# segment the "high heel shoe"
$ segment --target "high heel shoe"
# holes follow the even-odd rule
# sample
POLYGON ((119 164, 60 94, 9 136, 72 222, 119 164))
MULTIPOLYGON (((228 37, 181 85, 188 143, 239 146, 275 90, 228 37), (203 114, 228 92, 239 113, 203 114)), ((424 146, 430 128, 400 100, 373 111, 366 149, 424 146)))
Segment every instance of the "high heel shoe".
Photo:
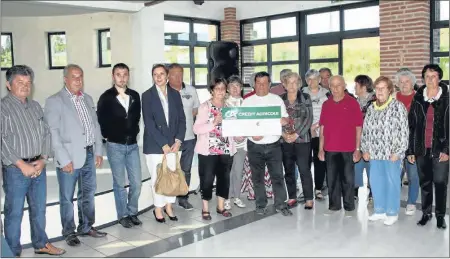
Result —
POLYGON ((167 213, 166 209, 164 209, 164 213, 168 216, 171 221, 178 221, 178 220, 177 216, 171 216, 167 213))
POLYGON ((160 223, 165 223, 165 218, 164 217, 160 219, 158 218, 157 217, 154 209, 153 212, 153 213, 156 221, 160 223))

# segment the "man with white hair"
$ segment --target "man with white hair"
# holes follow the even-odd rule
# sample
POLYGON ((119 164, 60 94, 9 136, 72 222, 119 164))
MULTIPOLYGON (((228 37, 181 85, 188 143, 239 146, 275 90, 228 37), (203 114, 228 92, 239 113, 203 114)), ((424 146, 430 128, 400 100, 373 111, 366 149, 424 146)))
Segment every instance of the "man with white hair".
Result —
POLYGON ((280 81, 281 83, 276 86, 271 87, 269 92, 280 96, 286 92, 285 86, 283 85, 284 79, 284 77, 289 73, 293 71, 290 69, 282 69, 280 73, 280 81))
POLYGON ((360 143, 363 121, 363 117, 357 100, 349 95, 345 92, 346 86, 345 80, 342 76, 338 75, 330 77, 330 87, 332 94, 332 98, 328 99, 323 105, 319 123, 320 125, 320 135, 319 152, 318 156, 321 161, 326 161, 327 169, 327 179, 329 191, 329 208, 328 215, 341 210, 342 206, 341 199, 347 216, 351 216, 350 212, 355 210, 354 192, 354 163, 361 159, 360 147, 360 143))

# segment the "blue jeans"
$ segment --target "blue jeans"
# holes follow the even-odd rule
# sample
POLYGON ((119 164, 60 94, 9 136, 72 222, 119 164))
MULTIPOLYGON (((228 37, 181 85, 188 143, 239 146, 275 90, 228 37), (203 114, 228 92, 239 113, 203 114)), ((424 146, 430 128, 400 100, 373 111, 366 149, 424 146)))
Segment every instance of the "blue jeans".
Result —
POLYGON ((416 163, 412 164, 408 162, 406 158, 404 160, 404 169, 401 174, 401 178, 402 180, 405 172, 406 172, 408 180, 408 197, 407 204, 414 204, 415 206, 419 193, 419 179, 417 165, 416 163))
POLYGON ((73 204, 73 198, 77 181, 78 183, 78 187, 77 200, 79 224, 77 230, 80 233, 87 233, 95 223, 95 202, 94 197, 96 190, 96 171, 94 155, 92 149, 88 149, 86 152, 86 161, 82 168, 76 169, 71 173, 62 171, 62 168, 57 168, 57 175, 59 186, 60 211, 62 227, 62 235, 65 237, 75 232, 75 228, 73 204))
POLYGON ((139 148, 137 144, 129 145, 120 144, 109 142, 107 142, 106 148, 107 154, 113 177, 113 189, 114 193, 117 216, 119 220, 124 217, 137 215, 138 211, 138 201, 140 196, 142 183, 142 176, 139 152, 139 148), (125 187, 126 183, 126 173, 128 177, 129 187, 128 195, 125 187))
POLYGON ((1 239, 1 258, 10 258, 14 257, 14 256, 11 250, 8 245, 6 240, 2 234, 1 239))
POLYGON ((369 180, 370 180, 370 163, 361 158, 361 160, 356 163, 355 164, 355 187, 360 187, 364 186, 363 179, 363 173, 365 168, 366 172, 366 173, 369 180))
POLYGON ((397 160, 395 163, 388 160, 370 160, 370 167, 371 172, 370 177, 370 181, 374 204, 374 212, 377 214, 381 214, 385 213, 389 216, 397 216, 400 208, 401 180, 400 180, 402 160, 397 160))
POLYGON ((35 249, 42 249, 48 241, 48 238, 45 231, 46 223, 46 200, 47 194, 46 179, 46 169, 44 168, 39 176, 35 178, 25 177, 22 173, 20 169, 15 166, 8 166, 3 168, 3 186, 5 194, 4 214, 5 216, 4 222, 5 238, 14 256, 20 256, 22 249, 20 242, 21 232, 21 226, 23 215, 24 202, 26 197, 29 208, 29 216, 32 244, 35 249))

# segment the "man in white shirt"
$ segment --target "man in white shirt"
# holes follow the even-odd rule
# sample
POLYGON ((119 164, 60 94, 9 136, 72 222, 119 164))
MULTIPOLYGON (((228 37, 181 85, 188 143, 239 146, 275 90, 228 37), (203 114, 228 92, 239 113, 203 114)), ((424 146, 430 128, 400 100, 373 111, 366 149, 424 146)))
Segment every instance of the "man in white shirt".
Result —
MULTIPOLYGON (((194 118, 196 115, 200 104, 196 90, 193 86, 184 84, 183 79, 183 67, 180 65, 176 63, 169 65, 169 86, 180 92, 183 104, 184 111, 186 119, 186 132, 184 141, 183 141, 180 149, 182 152, 180 160, 181 169, 185 174, 186 181, 188 185, 190 184, 192 161, 193 161, 194 151, 196 140, 193 130, 194 118)), ((178 197, 178 205, 186 210, 192 210, 193 206, 188 202, 188 195, 184 196, 178 197)))
MULTIPOLYGON (((282 216, 291 216, 292 212, 287 207, 286 202, 287 196, 285 182, 283 174, 282 157, 282 153, 280 141, 280 135, 268 135, 264 136, 255 136, 249 137, 247 143, 249 164, 252 171, 252 179, 254 187, 256 202, 256 212, 259 214, 266 214, 267 198, 265 194, 264 176, 266 164, 271 179, 274 193, 274 203, 277 212, 281 212, 282 216)), ((258 72, 255 76, 255 94, 245 99, 242 106, 247 107, 257 107, 280 106, 282 118, 280 124, 280 128, 288 123, 288 116, 285 105, 281 98, 275 94, 269 93, 270 85, 270 75, 266 72, 258 72)))

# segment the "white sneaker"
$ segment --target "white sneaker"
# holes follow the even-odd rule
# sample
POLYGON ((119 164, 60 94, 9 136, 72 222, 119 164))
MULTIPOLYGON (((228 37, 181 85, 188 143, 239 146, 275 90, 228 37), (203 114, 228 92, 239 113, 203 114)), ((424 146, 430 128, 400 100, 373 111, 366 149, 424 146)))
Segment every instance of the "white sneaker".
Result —
POLYGON ((373 221, 386 220, 387 218, 386 214, 384 212, 383 214, 377 213, 379 214, 375 213, 370 216, 368 218, 369 221, 373 221))
POLYGON ((231 203, 229 199, 227 199, 226 201, 225 199, 224 205, 224 209, 229 210, 231 209, 231 203))
POLYGON ((414 215, 416 210, 416 206, 413 204, 409 204, 406 206, 406 210, 405 214, 409 216, 410 216, 414 215))
POLYGON ((234 204, 240 208, 245 208, 246 206, 247 205, 243 203, 241 199, 237 198, 234 199, 234 204))
POLYGON ((398 217, 399 216, 387 216, 387 218, 384 222, 384 224, 388 226, 393 225, 396 221, 397 223, 398 217))

